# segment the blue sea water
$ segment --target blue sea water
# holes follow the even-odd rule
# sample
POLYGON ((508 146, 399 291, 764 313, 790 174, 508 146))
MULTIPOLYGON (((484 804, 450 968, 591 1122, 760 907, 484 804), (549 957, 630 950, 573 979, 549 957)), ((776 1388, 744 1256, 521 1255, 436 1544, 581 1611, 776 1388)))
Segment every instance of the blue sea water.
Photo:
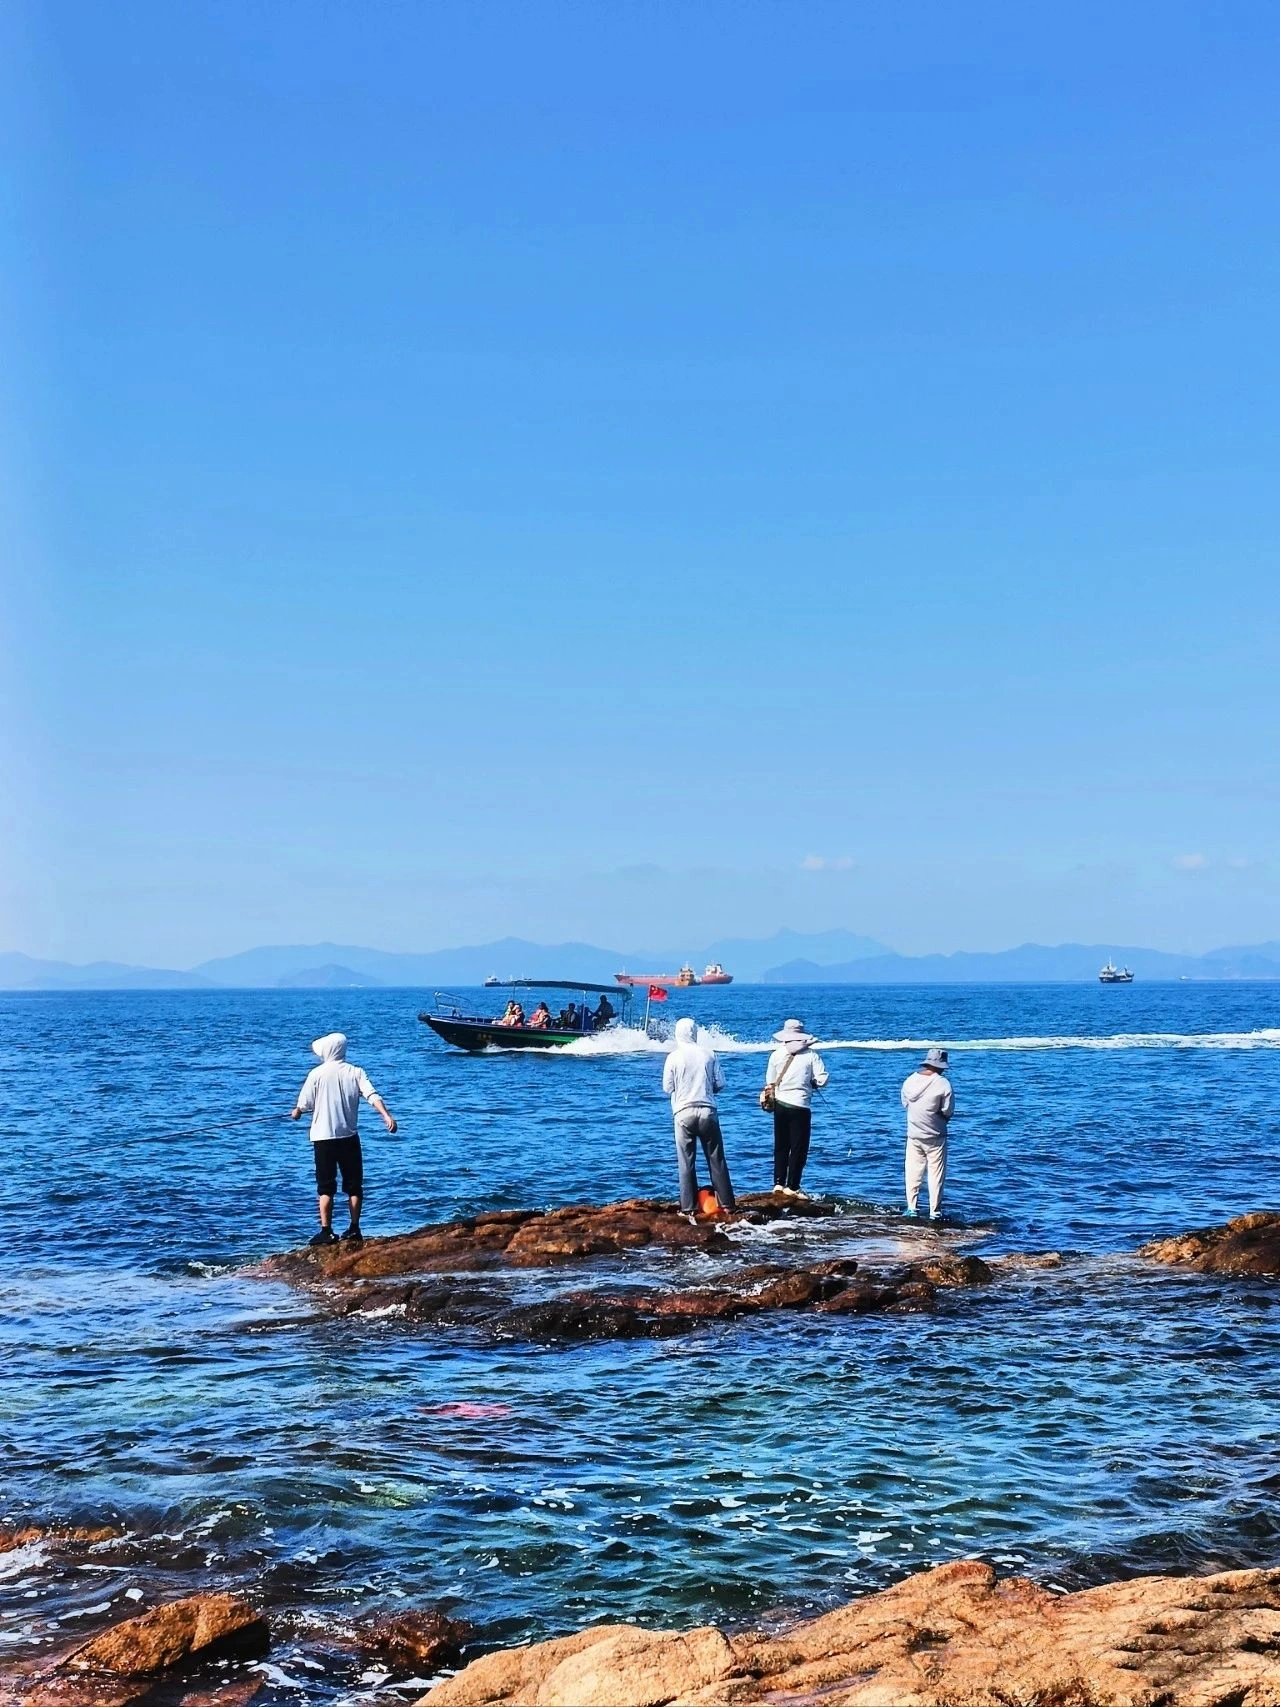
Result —
MULTIPOLYGON (((1280 1282, 1219 1280, 1154 1268, 1132 1254, 1145 1239, 1276 1204, 1280 992, 1264 985, 1072 987, 717 989, 681 993, 667 1011, 693 1011, 720 1049, 729 1081, 721 1116, 738 1191, 770 1185, 771 1126, 755 1105, 770 1031, 793 1013, 822 1037, 832 1081, 817 1108, 807 1188, 830 1196, 871 1250, 931 1237, 901 1226, 901 1080, 928 1043, 952 1047, 956 1100, 946 1242, 982 1253, 1059 1251, 1062 1267, 1011 1272, 988 1290, 946 1296, 928 1316, 757 1318, 670 1341, 553 1347, 501 1342, 384 1319, 330 1319, 304 1297, 247 1273, 254 1261, 309 1237, 315 1208, 306 1130, 282 1118, 310 1064, 309 1039, 341 1028, 402 1124, 394 1140, 366 1112, 367 1232, 380 1234, 481 1209, 673 1193, 673 1153, 657 1048, 635 1033, 552 1054, 458 1055, 416 1021, 426 993, 397 990, 0 995, 6 1058, 0 1284, 0 1520, 118 1524, 126 1537, 73 1564, 37 1544, 0 1558, 0 1652, 39 1647, 196 1585, 247 1587, 267 1602, 279 1634, 264 1702, 408 1699, 331 1647, 333 1635, 371 1612, 435 1603, 471 1619, 485 1643, 524 1640, 602 1620, 743 1625, 824 1608, 935 1562, 970 1555, 1068 1587, 1127 1572, 1274 1563, 1280 1558, 1280 1282), (476 1418, 450 1412, 459 1404, 500 1407, 476 1418)), ((764 1256, 802 1248, 806 1234, 756 1233, 764 1256)))

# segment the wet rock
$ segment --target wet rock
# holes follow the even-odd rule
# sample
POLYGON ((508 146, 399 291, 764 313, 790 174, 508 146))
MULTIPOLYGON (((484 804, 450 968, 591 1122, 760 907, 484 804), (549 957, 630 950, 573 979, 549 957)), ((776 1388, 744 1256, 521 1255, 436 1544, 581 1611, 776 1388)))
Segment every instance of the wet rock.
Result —
POLYGON ((824 1313, 848 1313, 863 1314, 884 1310, 899 1302, 901 1294, 897 1288, 867 1283, 858 1283, 844 1288, 817 1306, 824 1313))
POLYGON ((438 1609, 402 1613, 382 1618, 357 1633, 357 1643, 362 1654, 381 1663, 395 1676, 409 1676, 434 1673, 443 1667, 457 1665, 466 1646, 473 1634, 472 1627, 464 1621, 451 1619, 438 1609))
MULTIPOLYGON (((407 1234, 368 1239, 356 1252, 337 1247, 299 1250, 268 1259, 257 1272, 305 1284, 324 1279, 368 1280, 446 1272, 460 1273, 506 1266, 529 1267, 557 1266, 647 1247, 724 1253, 733 1249, 723 1230, 734 1218, 689 1224, 670 1201, 635 1199, 608 1205, 573 1205, 546 1211, 501 1211, 425 1227, 407 1234)), ((776 1220, 825 1218, 832 1214, 831 1206, 814 1200, 773 1198, 772 1194, 751 1194, 740 1201, 737 1218, 760 1224, 776 1220)))
POLYGON ((18 1679, 11 1692, 0 1682, 0 1707, 244 1707, 263 1698, 266 1685, 262 1676, 242 1676, 211 1682, 174 1677, 157 1681, 149 1678, 128 1680, 94 1677, 18 1679))
POLYGON ((65 1664, 71 1671, 94 1672, 128 1678, 147 1676, 208 1660, 255 1657, 265 1652, 269 1644, 268 1626, 261 1613, 244 1600, 228 1593, 196 1594, 161 1606, 103 1631, 69 1655, 65 1664))
POLYGON ((1184 1267, 1205 1273, 1232 1275, 1280 1275, 1280 1212, 1256 1212, 1237 1217, 1225 1224, 1149 1243, 1141 1247, 1139 1254, 1162 1263, 1184 1267))
POLYGON ((505 1310, 490 1323, 492 1331, 502 1337, 553 1343, 661 1337, 665 1333, 679 1332, 681 1323, 673 1319, 665 1320, 643 1311, 630 1301, 589 1292, 571 1294, 505 1310))
POLYGON ((1025 1270, 1047 1270, 1061 1268, 1063 1264, 1063 1256, 1057 1252, 1042 1252, 1038 1253, 1011 1253, 991 1258, 989 1265, 994 1277, 1004 1273, 1025 1270))
POLYGON ((945 1254, 912 1264, 908 1272, 911 1279, 922 1280, 934 1287, 951 1287, 987 1284, 993 1279, 992 1269, 981 1259, 973 1255, 963 1256, 945 1254))
MULTIPOLYGON (((928 1307, 937 1288, 976 1285, 991 1279, 991 1271, 980 1259, 938 1252, 885 1276, 863 1274, 855 1257, 840 1257, 806 1263, 742 1263, 745 1249, 711 1224, 690 1225, 670 1203, 638 1199, 605 1206, 573 1206, 542 1212, 502 1211, 369 1243, 361 1251, 299 1251, 270 1261, 260 1272, 312 1288, 325 1307, 345 1316, 384 1315, 436 1326, 472 1327, 496 1337, 552 1343, 667 1337, 709 1322, 772 1312, 824 1309, 856 1313, 928 1307), (618 1255, 647 1246, 724 1257, 716 1278, 695 1286, 573 1290, 518 1303, 496 1280, 496 1270, 570 1268, 591 1258, 618 1255), (487 1271, 490 1279, 471 1279, 476 1270, 487 1271)), ((757 1194, 742 1200, 739 1217, 756 1222, 794 1218, 827 1221, 839 1233, 838 1212, 822 1202, 757 1194)))
POLYGON ((999 1580, 990 1566, 967 1560, 941 1566, 777 1636, 726 1636, 710 1627, 679 1634, 609 1625, 570 1637, 484 1656, 435 1688, 418 1707, 659 1707, 678 1702, 718 1707, 757 1702, 805 1707, 1006 1707, 1015 1702, 1055 1707, 1268 1707, 1280 1698, 1280 1570, 1231 1572, 1204 1578, 1150 1577, 1060 1596, 1018 1577, 999 1580))
POLYGON ((25 1545, 42 1542, 64 1549, 92 1546, 117 1539, 122 1533, 119 1529, 108 1526, 88 1527, 53 1525, 49 1526, 0 1527, 0 1554, 25 1545))
POLYGON ((979 1260, 943 1256, 888 1277, 863 1272, 855 1258, 836 1258, 805 1265, 769 1263, 729 1269, 714 1281, 696 1287, 576 1290, 516 1305, 506 1292, 462 1278, 349 1283, 327 1298, 340 1315, 398 1315, 411 1322, 441 1326, 474 1326, 495 1337, 554 1343, 660 1338, 694 1330, 702 1324, 785 1310, 812 1310, 855 1313, 928 1308, 938 1288, 980 1284, 990 1272, 979 1260), (924 1277, 936 1273, 936 1283, 924 1277))

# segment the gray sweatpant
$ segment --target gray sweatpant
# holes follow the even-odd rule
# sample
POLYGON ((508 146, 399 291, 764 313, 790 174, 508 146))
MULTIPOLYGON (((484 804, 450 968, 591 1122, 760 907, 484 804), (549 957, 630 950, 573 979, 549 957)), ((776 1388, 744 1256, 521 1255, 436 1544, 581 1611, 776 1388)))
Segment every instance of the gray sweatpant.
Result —
POLYGON ((675 1137, 679 1175, 681 1210, 688 1214, 696 1208, 696 1143, 700 1141, 705 1155, 713 1189, 722 1208, 735 1209, 735 1200, 724 1153, 722 1135, 716 1110, 703 1104, 681 1109, 674 1117, 675 1137))
POLYGON ((947 1142, 945 1138, 929 1143, 909 1136, 906 1143, 905 1174, 907 1208, 916 1211, 919 1194, 927 1171, 930 1217, 937 1217, 940 1213, 946 1175, 947 1153, 947 1142))

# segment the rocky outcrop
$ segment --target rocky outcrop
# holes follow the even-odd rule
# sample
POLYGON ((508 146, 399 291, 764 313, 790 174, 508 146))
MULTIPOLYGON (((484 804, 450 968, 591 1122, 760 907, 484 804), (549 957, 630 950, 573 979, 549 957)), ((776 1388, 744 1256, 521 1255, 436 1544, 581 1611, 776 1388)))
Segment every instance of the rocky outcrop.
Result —
POLYGON ((504 1267, 527 1268, 557 1266, 654 1246, 671 1250, 726 1252, 732 1248, 723 1230, 738 1221, 761 1223, 772 1220, 829 1218, 830 1205, 803 1199, 781 1199, 769 1194, 753 1194, 740 1200, 738 1214, 729 1220, 718 1217, 690 1224, 671 1202, 638 1198, 608 1205, 573 1205, 550 1210, 495 1211, 386 1238, 370 1238, 355 1252, 341 1246, 293 1251, 267 1260, 258 1272, 304 1283, 318 1279, 379 1279, 398 1275, 471 1272, 504 1267))
POLYGON ((464 1282, 418 1281, 351 1283, 328 1302, 345 1315, 397 1313, 411 1322, 441 1326, 475 1326, 494 1336, 551 1343, 595 1340, 665 1338, 684 1333, 704 1324, 787 1310, 861 1313, 928 1308, 940 1288, 979 1284, 992 1276, 980 1259, 944 1257, 902 1267, 887 1276, 862 1272, 855 1258, 836 1258, 808 1265, 760 1264, 731 1268, 713 1282, 690 1288, 579 1289, 525 1303, 513 1303, 505 1292, 464 1282))
POLYGON ((1066 1595, 1052 1593, 1023 1578, 998 1579, 990 1567, 971 1560, 938 1567, 777 1636, 728 1636, 710 1627, 679 1634, 609 1625, 558 1640, 486 1655, 431 1691, 418 1707, 666 1707, 672 1702, 717 1707, 764 1701, 782 1707, 1142 1707, 1269 1707, 1280 1701, 1280 1570, 1231 1572, 1203 1578, 1149 1577, 1066 1595))
POLYGON ((1252 1275, 1280 1275, 1280 1212, 1256 1212, 1237 1217, 1223 1225, 1151 1242, 1141 1248, 1140 1254, 1159 1262, 1191 1269, 1204 1273, 1245 1276, 1252 1275))
MULTIPOLYGON (((939 1289, 982 1284, 993 1272, 980 1258, 955 1255, 914 1233, 909 1237, 923 1254, 884 1273, 864 1273, 851 1255, 807 1263, 751 1263, 750 1248, 725 1236, 723 1218, 692 1224, 669 1203, 632 1199, 624 1203, 546 1211, 504 1211, 369 1242, 357 1251, 307 1249, 271 1259, 257 1272, 307 1287, 328 1310, 340 1315, 394 1315, 415 1324, 479 1329, 495 1337, 551 1342, 669 1337, 707 1323, 789 1309, 860 1313, 928 1307, 939 1289), (593 1257, 616 1257, 648 1246, 670 1253, 690 1251, 723 1259, 716 1279, 691 1287, 605 1284, 516 1300, 500 1270, 572 1268, 593 1257)), ((828 1237, 848 1236, 837 1211, 821 1202, 762 1194, 743 1199, 734 1221, 758 1224, 785 1219, 822 1223, 828 1237)))

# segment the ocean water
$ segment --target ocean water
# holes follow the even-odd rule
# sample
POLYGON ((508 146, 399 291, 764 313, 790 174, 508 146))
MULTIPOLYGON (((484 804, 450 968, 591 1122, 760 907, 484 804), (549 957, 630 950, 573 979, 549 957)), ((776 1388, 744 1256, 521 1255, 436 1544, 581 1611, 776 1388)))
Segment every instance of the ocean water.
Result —
MULTIPOLYGON (((525 1640, 619 1617, 654 1624, 769 1622, 824 1608, 932 1563, 969 1555, 1067 1587, 1136 1571, 1206 1569, 1280 1561, 1280 1283, 1180 1275, 1136 1260, 1142 1240, 1277 1204, 1280 991, 1267 986, 716 989, 677 994, 666 1012, 694 1012, 723 1053, 725 1146, 738 1191, 770 1185, 771 1125, 755 1105, 771 1030, 793 1013, 822 1037, 832 1081, 817 1107, 807 1188, 831 1196, 853 1248, 909 1250, 932 1235, 901 1226, 901 1080, 928 1044, 952 1047, 956 1098, 946 1243, 985 1254, 1060 1251, 1062 1267, 1021 1271, 915 1317, 762 1317, 663 1342, 554 1347, 504 1343, 382 1319, 328 1319, 307 1299, 246 1271, 313 1232, 314 1200, 306 1129, 282 1118, 310 1064, 310 1038, 340 1028, 402 1124, 394 1139, 366 1111, 367 1231, 376 1235, 480 1209, 673 1193, 674 1166, 659 1047, 633 1033, 555 1054, 459 1055, 416 1021, 429 994, 412 990, 0 995, 7 1041, 0 1204, 0 1520, 116 1524, 125 1537, 73 1562, 37 1544, 0 1557, 0 1654, 38 1648, 168 1595, 212 1584, 250 1589, 268 1603, 277 1633, 266 1703, 412 1699, 341 1651, 341 1634, 370 1613, 432 1603, 471 1619, 483 1644, 525 1640)), ((764 1255, 806 1250, 812 1231, 773 1229, 750 1233, 764 1255)))

